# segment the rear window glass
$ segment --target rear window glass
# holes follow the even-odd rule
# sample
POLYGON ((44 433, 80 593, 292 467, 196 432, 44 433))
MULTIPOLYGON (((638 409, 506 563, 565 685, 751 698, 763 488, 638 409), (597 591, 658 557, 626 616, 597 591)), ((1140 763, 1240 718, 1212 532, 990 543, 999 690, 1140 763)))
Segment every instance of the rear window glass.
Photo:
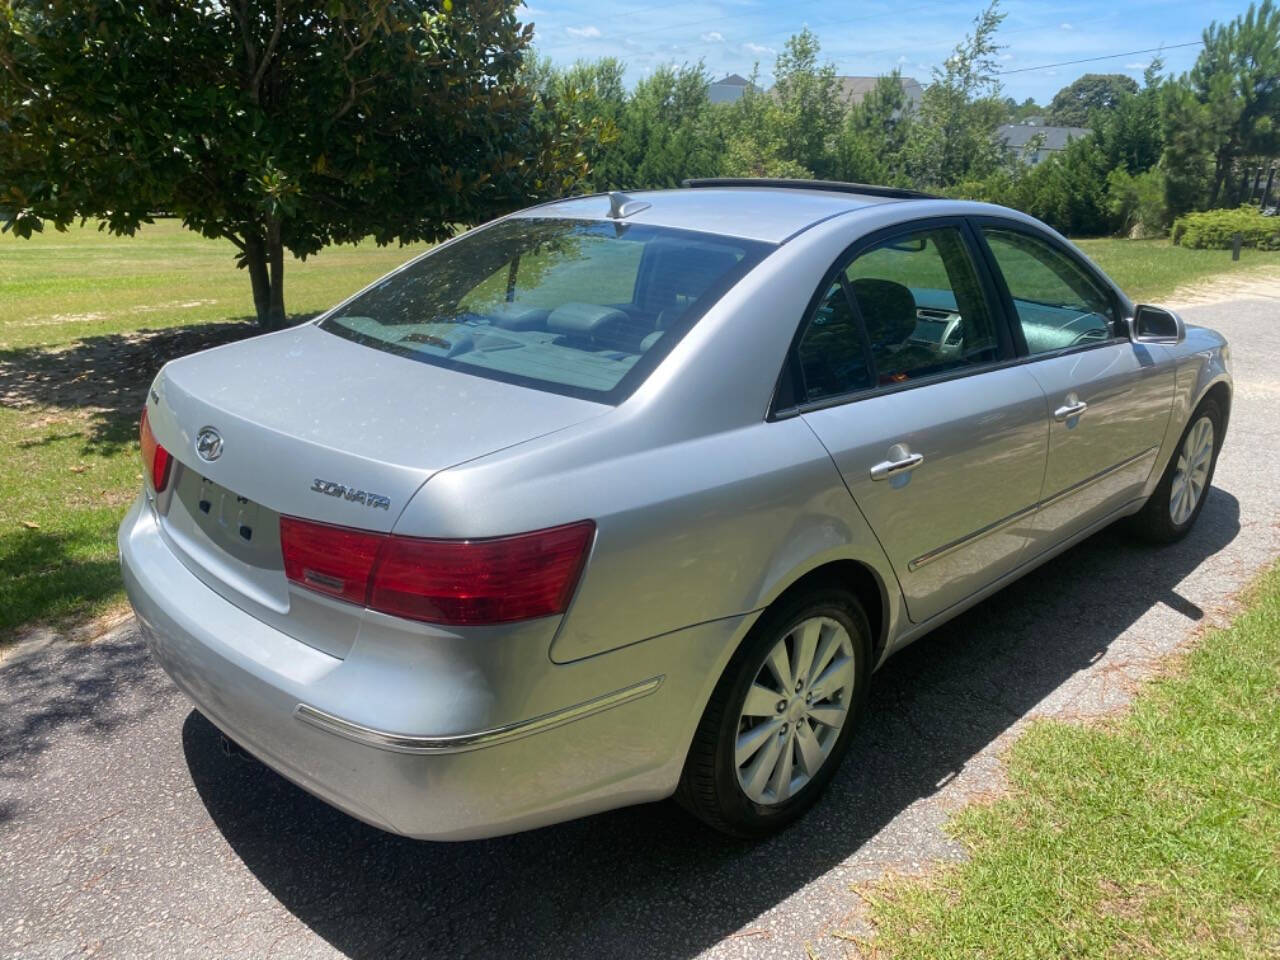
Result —
POLYGON ((701 315, 772 248, 754 241, 633 224, 516 218, 475 231, 413 263, 352 300, 322 322, 322 329, 363 344, 459 371, 587 399, 617 403, 630 394, 701 315))

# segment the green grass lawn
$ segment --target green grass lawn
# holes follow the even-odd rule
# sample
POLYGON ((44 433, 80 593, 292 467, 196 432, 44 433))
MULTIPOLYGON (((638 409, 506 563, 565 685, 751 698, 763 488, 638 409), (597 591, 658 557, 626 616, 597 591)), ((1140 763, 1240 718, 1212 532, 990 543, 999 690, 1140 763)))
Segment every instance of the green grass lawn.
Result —
MULTIPOLYGON (((0 644, 18 626, 31 621, 86 617, 122 601, 113 535, 126 506, 137 493, 141 479, 136 450, 136 426, 146 385, 166 358, 256 332, 246 319, 254 312, 247 274, 234 268, 232 245, 187 232, 175 221, 159 221, 131 239, 114 238, 90 226, 59 233, 51 229, 28 241, 0 234, 0 644)), ((333 248, 303 262, 286 263, 286 303, 291 314, 310 314, 332 305, 426 247, 379 248, 372 244, 333 248)))
POLYGON ((1074 242, 1136 302, 1158 303, 1182 286, 1193 284, 1216 275, 1241 273, 1254 274, 1265 272, 1280 277, 1280 252, 1243 249, 1240 261, 1232 261, 1230 251, 1196 250, 1172 245, 1167 239, 1145 240, 1130 240, 1118 238, 1080 239, 1074 242))
MULTIPOLYGON (((114 544, 114 527, 141 483, 136 455, 136 422, 145 388, 160 365, 169 358, 253 333, 248 275, 234 268, 231 244, 205 239, 168 220, 145 226, 135 238, 114 238, 90 225, 60 234, 51 228, 29 241, 0 233, 0 642, 20 625, 33 621, 85 617, 121 600, 114 544)), ((1081 246, 1138 297, 1157 299, 1180 284, 1230 269, 1280 268, 1280 254, 1249 251, 1233 266, 1228 253, 1177 249, 1161 241, 1090 240, 1081 246)), ((286 262, 286 303, 293 316, 306 316, 332 305, 424 248, 379 248, 371 244, 328 249, 304 262, 286 262)))
POLYGON ((1248 610, 1228 629, 1212 632, 1174 669, 1141 693, 1129 715, 1102 725, 1039 722, 1015 743, 1008 760, 1011 792, 993 805, 968 808, 952 825, 972 856, 928 878, 888 883, 870 897, 877 927, 873 955, 898 958, 1179 957, 1280 957, 1280 566, 1255 587, 1248 610))

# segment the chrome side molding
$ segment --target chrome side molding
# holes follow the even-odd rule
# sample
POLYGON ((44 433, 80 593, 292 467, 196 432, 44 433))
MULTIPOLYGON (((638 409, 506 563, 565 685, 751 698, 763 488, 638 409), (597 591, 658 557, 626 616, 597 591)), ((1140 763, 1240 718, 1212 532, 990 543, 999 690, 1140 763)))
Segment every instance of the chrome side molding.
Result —
POLYGON ((449 754, 485 748, 540 733, 642 698, 654 693, 666 678, 660 675, 563 709, 529 719, 469 733, 434 736, 401 734, 372 728, 339 717, 304 703, 299 703, 293 713, 297 719, 332 734, 370 746, 396 752, 416 754, 449 754))
POLYGON ((924 566, 1001 529, 1045 507, 1049 506, 1102 480, 1115 472, 1159 452, 1159 446, 1152 446, 1033 504, 909 561, 907 570, 914 572, 924 566))

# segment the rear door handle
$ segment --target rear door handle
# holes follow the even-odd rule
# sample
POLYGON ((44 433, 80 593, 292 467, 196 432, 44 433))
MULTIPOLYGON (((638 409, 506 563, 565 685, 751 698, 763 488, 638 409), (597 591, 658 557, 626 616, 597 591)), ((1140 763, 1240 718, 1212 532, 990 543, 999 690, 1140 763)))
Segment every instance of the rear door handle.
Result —
POLYGON ((1054 411, 1055 420, 1059 422, 1064 422, 1070 418, 1078 416, 1087 410, 1088 405, 1085 401, 1075 400, 1068 396, 1068 402, 1054 411))
POLYGON ((894 460, 886 460, 872 466, 870 470, 870 476, 873 481, 880 481, 913 470, 924 462, 923 454, 913 453, 894 460))

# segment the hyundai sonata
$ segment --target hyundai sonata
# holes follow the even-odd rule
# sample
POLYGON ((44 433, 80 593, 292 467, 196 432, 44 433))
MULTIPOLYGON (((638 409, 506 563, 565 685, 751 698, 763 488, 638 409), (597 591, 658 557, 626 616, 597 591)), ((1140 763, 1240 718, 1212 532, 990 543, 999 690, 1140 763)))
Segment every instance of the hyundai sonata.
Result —
POLYGON ((382 829, 429 839, 480 838, 673 795, 711 826, 756 837, 795 818, 816 799, 854 737, 872 673, 891 653, 1116 519, 1157 542, 1184 536, 1202 510, 1231 409, 1226 342, 1158 307, 1135 305, 1071 244, 1035 220, 1009 209, 857 184, 692 180, 685 189, 572 198, 531 208, 470 231, 407 264, 310 323, 169 362, 155 378, 141 420, 145 485, 118 534, 126 586, 152 652, 180 688, 233 741, 315 795, 382 829))

